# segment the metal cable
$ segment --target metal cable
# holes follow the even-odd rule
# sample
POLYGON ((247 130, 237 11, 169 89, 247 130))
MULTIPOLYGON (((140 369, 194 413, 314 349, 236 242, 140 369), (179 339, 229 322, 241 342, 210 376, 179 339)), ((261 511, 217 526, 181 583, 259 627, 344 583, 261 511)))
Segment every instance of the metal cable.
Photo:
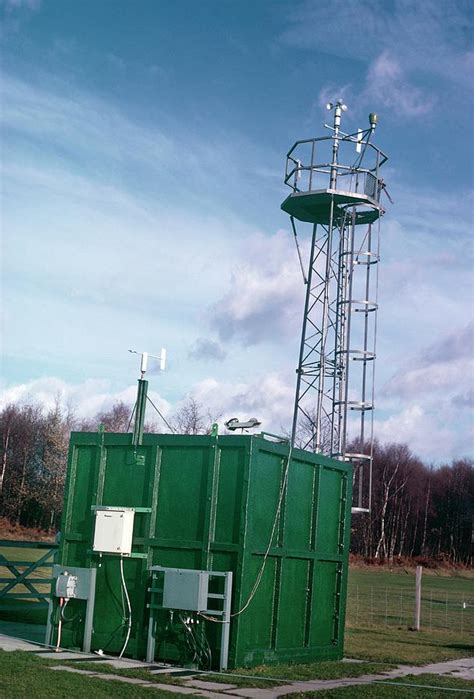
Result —
POLYGON ((123 555, 120 558, 120 565, 121 581, 123 589, 127 603, 128 611, 128 625, 127 632, 124 644, 118 657, 122 658, 128 644, 131 632, 132 622, 132 612, 130 600, 126 584, 124 575, 123 562, 123 555))
POLYGON ((365 130, 362 134, 362 139, 366 139, 359 155, 356 159, 352 167, 355 170, 359 168, 361 164, 371 137, 373 132, 372 128, 365 130))
POLYGON ((307 285, 308 281, 306 276, 304 270, 301 253, 298 241, 296 227, 294 221, 294 217, 290 215, 290 219, 293 231, 295 244, 296 246, 298 257, 303 278, 304 284, 307 285))
MULTIPOLYGON (((291 442, 282 484, 280 491, 278 503, 268 544, 263 558, 262 563, 249 596, 243 607, 239 611, 229 614, 231 618, 238 616, 244 612, 248 608, 254 597, 258 589, 263 576, 267 561, 272 545, 273 539, 278 521, 288 480, 289 467, 291 460, 293 448, 293 444, 291 442)), ((219 623, 229 623, 226 621, 200 613, 198 614, 207 620, 219 623)))
POLYGON ((62 629, 62 610, 64 603, 64 598, 61 597, 59 601, 60 612, 58 624, 57 641, 56 647, 55 648, 56 652, 60 652, 60 645, 62 629))
POLYGON ((147 399, 151 404, 161 418, 165 423, 172 433, 175 435, 176 431, 165 418, 154 403, 153 402, 149 396, 147 394, 147 399))
POLYGON ((136 410, 137 404, 136 402, 135 402, 128 424, 126 432, 129 432, 130 427, 136 410))

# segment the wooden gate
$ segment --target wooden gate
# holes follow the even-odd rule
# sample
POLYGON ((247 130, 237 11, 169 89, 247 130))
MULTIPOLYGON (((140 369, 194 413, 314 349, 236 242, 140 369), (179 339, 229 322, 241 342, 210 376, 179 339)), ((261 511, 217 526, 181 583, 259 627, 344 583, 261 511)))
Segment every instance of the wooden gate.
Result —
POLYGON ((19 609, 19 602, 23 601, 44 607, 48 606, 51 578, 51 571, 59 545, 53 543, 9 540, 0 540, 0 611, 8 609, 19 609))

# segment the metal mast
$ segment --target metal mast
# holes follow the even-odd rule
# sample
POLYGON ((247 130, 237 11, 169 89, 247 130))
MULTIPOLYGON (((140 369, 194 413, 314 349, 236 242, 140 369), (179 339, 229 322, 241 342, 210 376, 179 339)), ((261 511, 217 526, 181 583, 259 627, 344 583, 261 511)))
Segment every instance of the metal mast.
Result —
POLYGON ((387 159, 383 152, 370 142, 377 120, 375 113, 369 116, 369 128, 348 135, 341 130, 341 116, 347 108, 341 100, 326 107, 334 113, 333 126, 325 125, 332 133, 328 136, 296 142, 287 155, 285 183, 293 190, 280 207, 289 214, 295 238, 297 234, 297 221, 311 225, 312 231, 304 313, 297 376, 297 384, 291 442, 303 448, 352 462, 354 466, 354 511, 370 511, 372 459, 375 352, 380 219, 384 212, 380 199, 384 184, 379 171, 387 159))

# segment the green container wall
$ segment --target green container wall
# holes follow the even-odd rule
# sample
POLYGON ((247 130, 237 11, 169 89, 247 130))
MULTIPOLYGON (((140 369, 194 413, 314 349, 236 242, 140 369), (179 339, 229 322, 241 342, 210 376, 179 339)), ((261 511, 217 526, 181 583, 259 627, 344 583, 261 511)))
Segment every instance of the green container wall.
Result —
MULTIPOLYGON (((147 568, 152 565, 234 572, 232 612, 243 608, 257 577, 272 529, 289 447, 257 436, 201 436, 145 434, 136 459, 129 434, 72 433, 59 559, 62 566, 98 567, 92 650, 120 651, 124 636, 119 557, 91 553, 94 521, 92 507, 96 505, 151 508, 151 513, 135 513, 133 552, 146 554, 145 558, 124 558, 125 576, 133 610, 133 627, 126 655, 144 659, 148 626, 147 589, 150 583, 147 568)), ((287 489, 262 581, 248 609, 231 620, 229 667, 289 661, 301 662, 319 659, 342 658, 349 542, 352 475, 351 465, 300 450, 293 450, 287 489)), ((81 645, 81 613, 74 623, 65 624, 62 644, 71 647, 81 645)), ((218 624, 207 622, 213 654, 217 658, 218 624)), ((157 659, 166 654, 166 645, 158 646, 157 659)), ((74 601, 67 609, 70 616, 81 602, 74 601)))

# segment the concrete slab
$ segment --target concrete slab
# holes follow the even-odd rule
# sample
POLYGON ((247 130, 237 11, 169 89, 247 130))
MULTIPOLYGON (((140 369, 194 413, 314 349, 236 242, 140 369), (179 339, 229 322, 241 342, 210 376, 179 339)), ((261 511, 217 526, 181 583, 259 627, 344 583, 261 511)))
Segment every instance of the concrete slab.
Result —
POLYGON ((197 695, 202 696, 207 696, 206 692, 201 694, 201 693, 195 689, 193 689, 179 685, 175 685, 159 683, 153 683, 150 685, 145 685, 148 687, 152 686, 156 689, 162 690, 179 694, 197 695))
POLYGON ((38 651, 38 645, 19 639, 4 635, 0 635, 0 650, 11 651, 21 650, 24 651, 38 651))
POLYGON ((442 675, 449 675, 458 672, 462 672, 466 675, 465 679, 474 680, 474 658, 466 658, 462 659, 458 659, 421 666, 409 666, 407 665, 399 666, 395 669, 383 673, 383 677, 402 677, 408 675, 433 674, 442 675))
MULTIPOLYGON (((102 658, 99 660, 95 660, 96 664, 101 665, 109 665, 115 669, 148 669, 149 665, 143 662, 125 659, 111 658, 102 658)), ((97 658, 97 655, 93 657, 97 658)))
POLYGON ((450 673, 450 676, 457 679, 461 679, 469 681, 474 681, 474 675, 472 671, 468 669, 469 670, 462 671, 462 670, 450 673))
POLYGON ((92 673, 93 678, 100 678, 109 681, 117 681, 125 683, 150 687, 155 685, 154 684, 145 680, 141 679, 126 677, 119 675, 110 674, 104 673, 92 673))
POLYGON ((227 696, 227 697, 236 696, 234 697, 240 696, 236 694, 232 695, 219 692, 220 693, 210 691, 202 690, 196 690, 195 695, 195 696, 204 697, 208 697, 212 699, 216 699, 221 698, 227 696))
POLYGON ((222 692, 227 690, 236 689, 236 685, 207 681, 196 679, 185 679, 186 686, 190 686, 205 690, 213 691, 222 692))
MULTIPOLYGON (((228 697, 233 696, 243 697, 247 697, 255 699, 274 699, 280 695, 275 693, 275 690, 270 690, 254 688, 238 688, 238 689, 223 693, 228 697)), ((293 688, 289 691, 285 692, 287 693, 293 692, 297 691, 293 688)))
POLYGON ((36 654, 43 658, 54 659, 59 661, 64 660, 83 660, 92 659, 95 657, 92 655, 82 654, 71 651, 57 651, 51 650, 53 651, 39 652, 36 654))
POLYGON ((146 682, 146 680, 133 678, 124 677, 119 675, 100 673, 96 673, 90 670, 83 670, 67 666, 53 666, 49 669, 57 671, 69 672, 75 674, 85 675, 96 678, 118 681, 130 684, 133 684, 149 686, 153 686, 153 683, 146 682))

